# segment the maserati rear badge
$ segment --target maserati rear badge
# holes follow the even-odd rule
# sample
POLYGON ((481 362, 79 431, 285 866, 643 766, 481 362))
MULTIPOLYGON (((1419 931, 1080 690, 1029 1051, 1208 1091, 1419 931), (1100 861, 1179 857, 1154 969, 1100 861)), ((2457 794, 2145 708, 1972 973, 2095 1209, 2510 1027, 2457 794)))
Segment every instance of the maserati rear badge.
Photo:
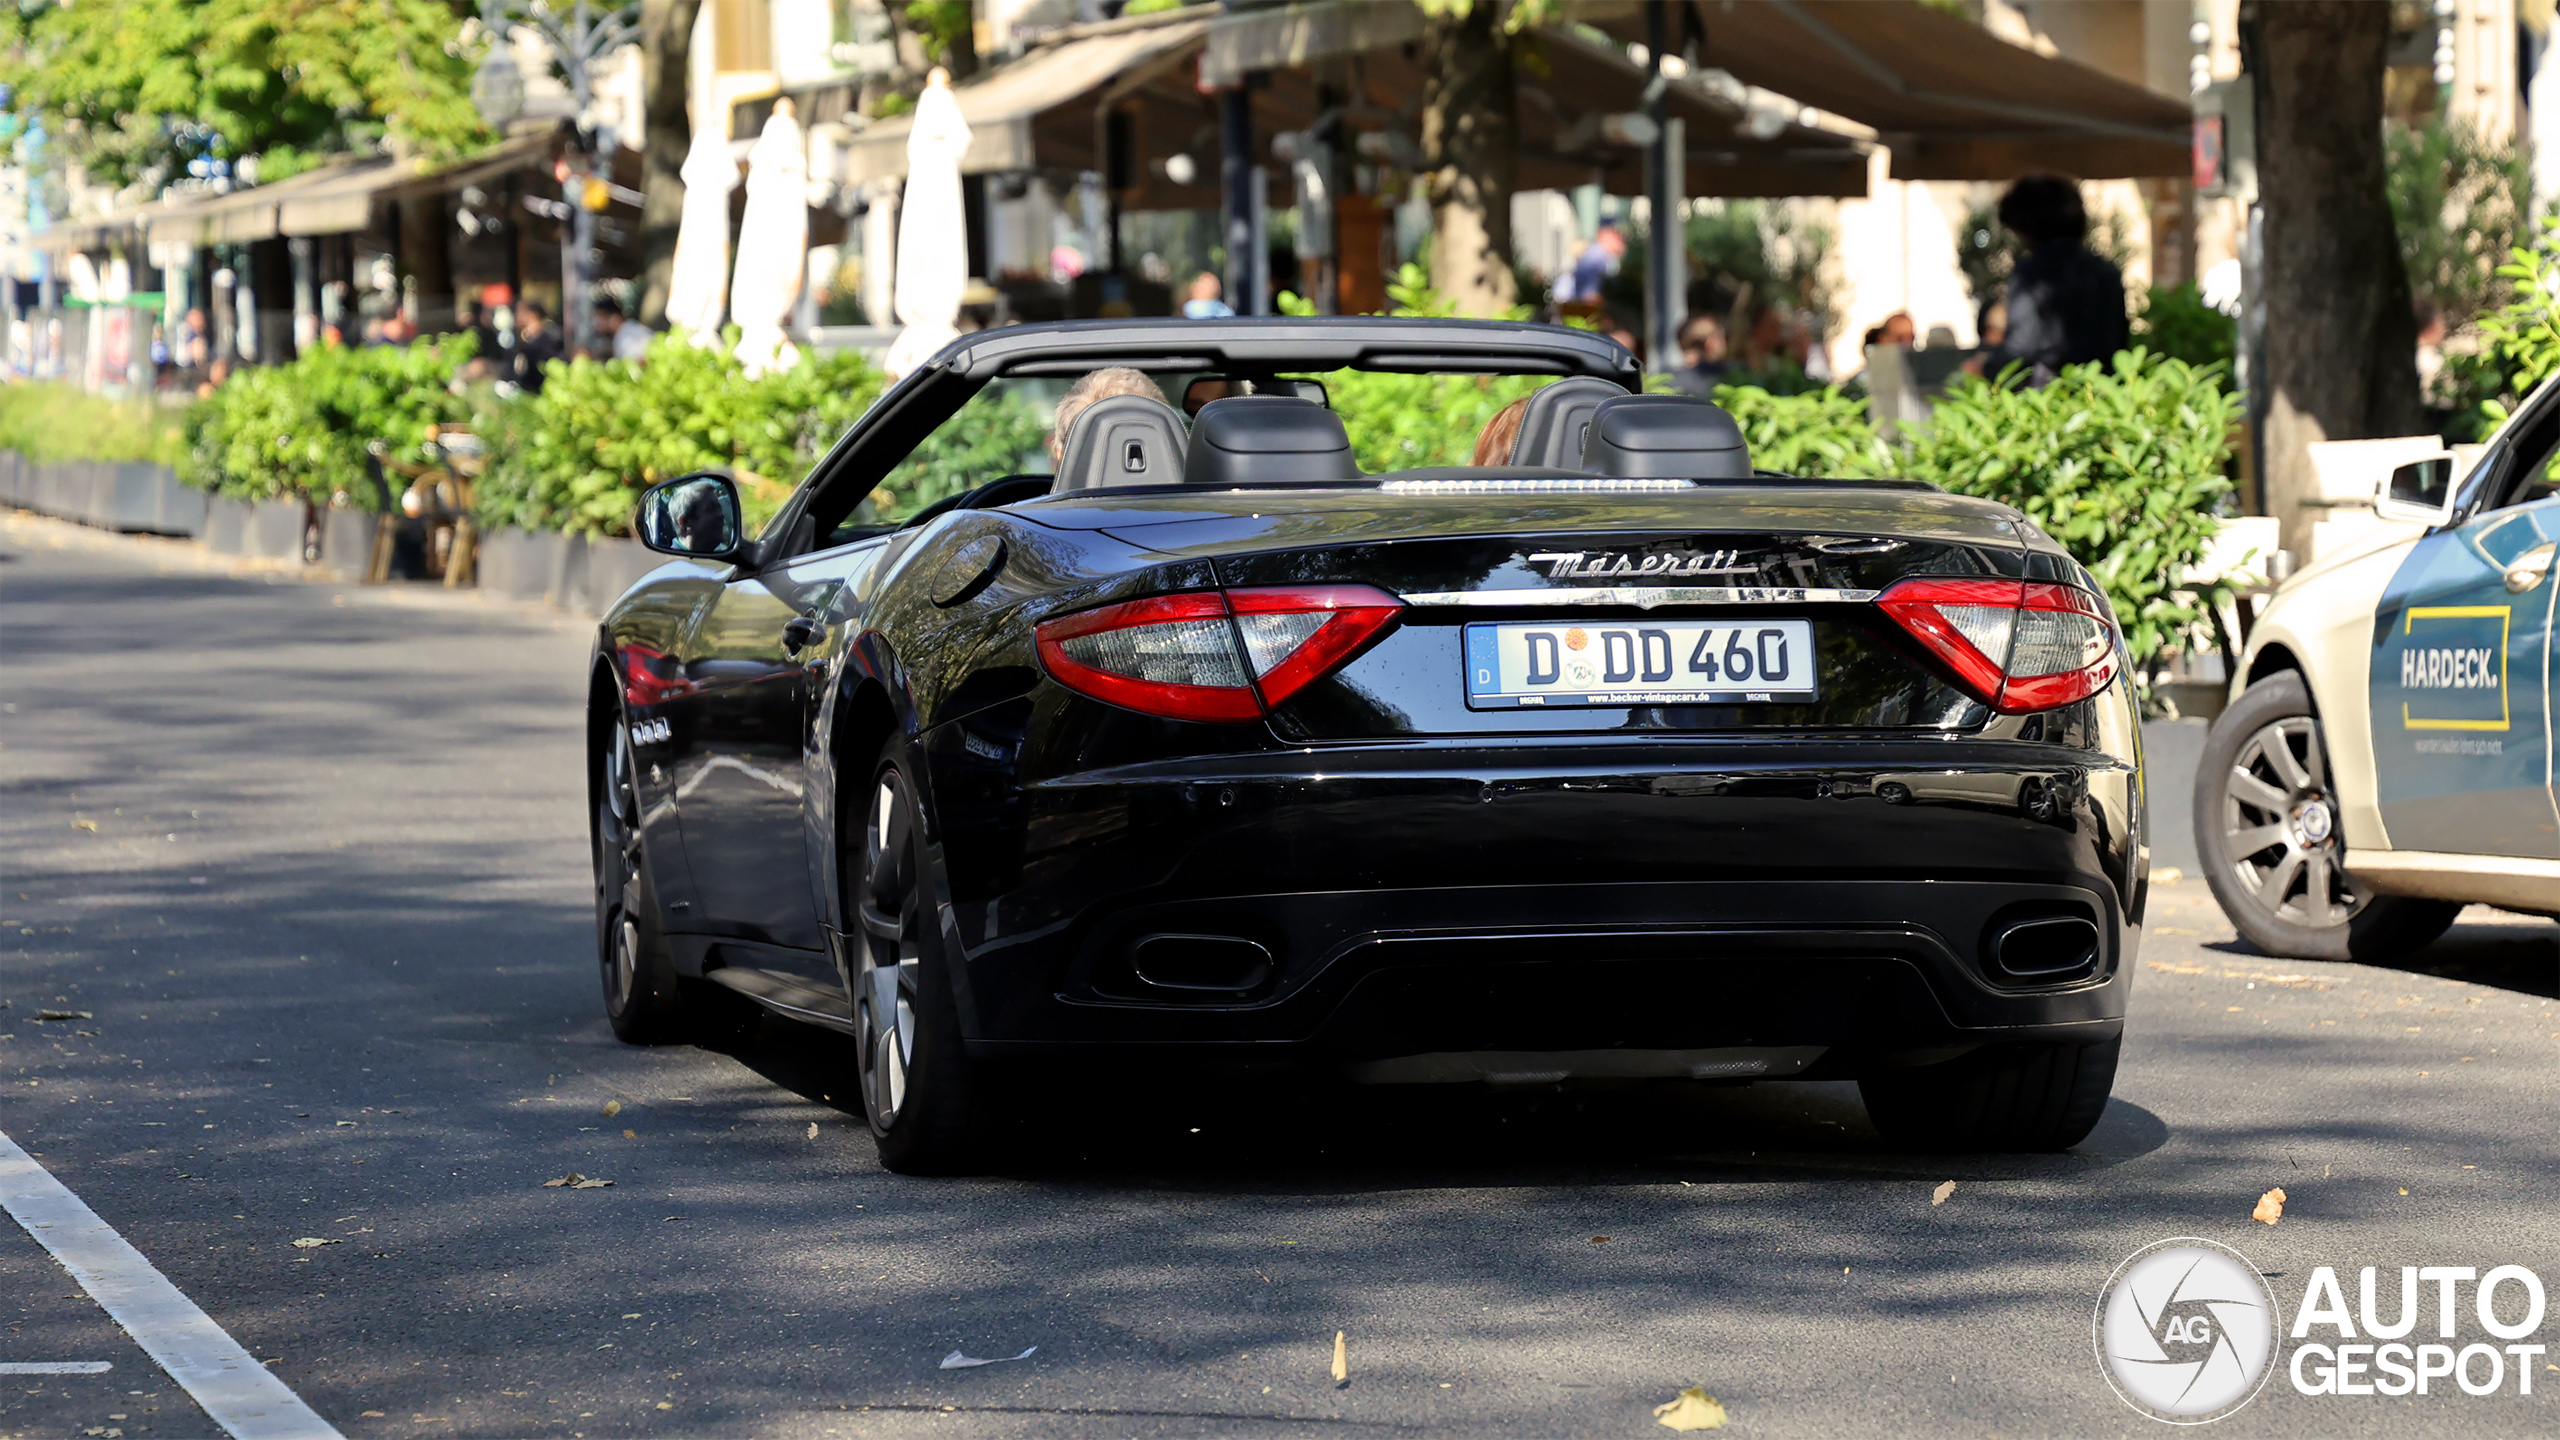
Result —
POLYGON ((1527 556, 1530 563, 1546 565, 1549 579, 1592 577, 1682 577, 1709 574, 1756 573, 1759 567, 1742 563, 1740 550, 1718 550, 1705 552, 1659 553, 1637 556, 1622 552, 1539 552, 1527 556))

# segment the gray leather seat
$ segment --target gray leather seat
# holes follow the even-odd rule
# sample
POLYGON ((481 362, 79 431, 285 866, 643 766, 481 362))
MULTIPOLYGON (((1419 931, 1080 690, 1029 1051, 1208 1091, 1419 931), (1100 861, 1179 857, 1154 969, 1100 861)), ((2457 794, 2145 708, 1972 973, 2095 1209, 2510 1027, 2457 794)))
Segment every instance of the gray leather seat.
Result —
POLYGON ((1592 413, 1581 469, 1601 476, 1709 480, 1751 479, 1754 474, 1745 440, 1731 415, 1709 402, 1684 396, 1623 394, 1601 403, 1592 413))
POLYGON ((1071 421, 1053 493, 1066 493, 1105 487, 1179 484, 1184 478, 1187 444, 1182 416, 1171 405, 1145 396, 1119 395, 1093 402, 1071 421))
POLYGON ((1508 464, 1570 470, 1582 468, 1586 437, 1592 413, 1606 400, 1626 397, 1629 392, 1617 385, 1594 377, 1570 377, 1548 384, 1532 394, 1522 414, 1520 426, 1508 464))
POLYGON ((1362 478, 1341 418, 1325 406, 1291 396, 1232 396, 1208 403, 1197 415, 1184 476, 1185 484, 1222 487, 1275 483, 1341 481, 1362 478))

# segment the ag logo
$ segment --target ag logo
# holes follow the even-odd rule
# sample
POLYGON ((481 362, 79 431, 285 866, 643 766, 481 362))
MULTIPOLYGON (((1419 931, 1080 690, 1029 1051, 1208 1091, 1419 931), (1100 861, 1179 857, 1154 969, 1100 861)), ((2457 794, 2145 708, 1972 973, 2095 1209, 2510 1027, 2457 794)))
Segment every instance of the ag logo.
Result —
POLYGON ((2095 1344, 2102 1369, 2119 1396, 2139 1412, 2171 1424, 2200 1424, 2223 1418, 2248 1404, 2272 1370, 2279 1319, 2275 1299, 2252 1263, 2235 1251, 2210 1240, 2182 1237, 2144 1247, 2120 1266, 2101 1291, 2094 1322, 2095 1344))

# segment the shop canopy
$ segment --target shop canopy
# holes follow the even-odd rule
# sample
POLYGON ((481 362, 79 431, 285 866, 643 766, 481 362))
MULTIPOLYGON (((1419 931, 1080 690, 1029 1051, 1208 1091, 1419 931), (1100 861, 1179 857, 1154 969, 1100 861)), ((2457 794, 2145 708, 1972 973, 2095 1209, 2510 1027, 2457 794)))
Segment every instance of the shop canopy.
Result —
MULTIPOLYGON (((1674 49, 1692 34, 1702 38, 1699 63, 1867 127, 1891 150, 1893 178, 1908 180, 2008 180, 2028 171, 2053 170, 2087 180, 2191 174, 2190 105, 2072 61, 2040 55, 1919 0, 1760 0, 1739 4, 1676 0, 1668 18, 1674 49)), ((1592 5, 1583 17, 1620 40, 1643 41, 1648 18, 1639 4, 1592 5)))
MULTIPOLYGON (((1136 150, 1135 185, 1121 196, 1130 208, 1210 208, 1218 203, 1219 111, 1214 93, 1220 32, 1232 22, 1180 15, 1078 27, 954 89, 974 136, 962 172, 1102 170, 1102 116, 1114 110, 1129 117, 1136 150), (1179 154, 1191 158, 1189 183, 1175 180, 1163 162, 1179 154)), ((1611 140, 1603 118, 1637 110, 1646 73, 1609 45, 1558 30, 1543 36, 1538 61, 1520 70, 1514 184, 1518 189, 1565 188, 1597 181, 1613 194, 1642 193, 1642 149, 1611 140)), ((1402 43, 1419 35, 1420 12, 1411 6, 1364 4, 1326 13, 1334 23, 1313 37, 1321 63, 1294 64, 1285 47, 1251 91, 1258 155, 1275 134, 1305 130, 1330 110, 1353 132, 1416 133, 1422 68, 1402 43)), ((1859 142, 1782 117, 1757 114, 1697 87, 1682 87, 1667 95, 1667 113, 1686 122, 1686 194, 1716 196, 1864 195, 1868 165, 1859 142)), ((900 117, 871 125, 847 141, 845 180, 855 182, 903 175, 908 121, 900 117)), ((1287 168, 1273 164, 1274 197, 1286 204, 1287 168)), ((1305 11, 1253 12, 1287 20, 1305 11)))
POLYGON ((336 162, 271 183, 216 193, 180 194, 85 221, 53 226, 29 238, 33 246, 57 253, 95 250, 116 242, 121 235, 145 238, 155 246, 235 244, 271 239, 362 232, 370 228, 376 201, 398 194, 453 189, 512 171, 546 157, 556 142, 548 132, 508 140, 444 170, 425 170, 415 162, 382 157, 336 162))

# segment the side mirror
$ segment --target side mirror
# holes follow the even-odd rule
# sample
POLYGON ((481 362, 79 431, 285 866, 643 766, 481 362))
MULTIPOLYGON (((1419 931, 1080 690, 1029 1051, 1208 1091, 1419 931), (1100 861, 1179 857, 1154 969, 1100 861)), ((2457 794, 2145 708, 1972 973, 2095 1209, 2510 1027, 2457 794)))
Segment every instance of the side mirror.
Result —
POLYGON ((636 536, 651 551, 699 560, 716 561, 735 559, 744 546, 742 507, 733 479, 717 472, 701 472, 662 482, 641 494, 633 523, 636 536))
POLYGON ((2456 495, 2454 481, 2456 457, 2449 451, 2402 463, 2390 471, 2376 491, 2373 510, 2382 520, 2415 523, 2436 527, 2452 524, 2456 495))

